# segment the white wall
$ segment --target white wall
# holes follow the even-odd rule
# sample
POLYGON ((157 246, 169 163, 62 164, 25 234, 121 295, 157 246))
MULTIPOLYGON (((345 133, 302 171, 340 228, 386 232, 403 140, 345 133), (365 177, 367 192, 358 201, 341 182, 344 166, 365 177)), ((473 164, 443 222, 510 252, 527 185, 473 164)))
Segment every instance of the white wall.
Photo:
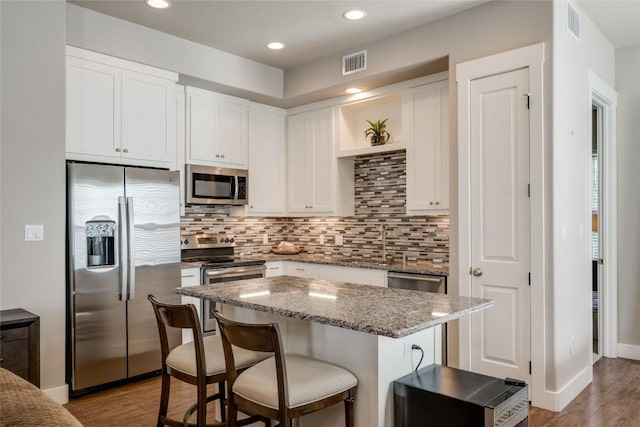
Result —
POLYGON ((65 374, 65 196, 65 5, 63 1, 1 1, 0 5, 1 69, 1 124, 1 204, 0 285, 0 309, 23 308, 40 316, 41 340, 41 387, 59 399, 66 399, 65 374), (44 242, 24 242, 24 224, 44 224, 44 242))
POLYGON ((145 27, 114 18, 71 4, 67 4, 67 44, 134 61, 223 85, 244 90, 279 99, 283 97, 283 74, 282 70, 218 50, 145 27))
POLYGON ((616 50, 616 90, 618 94, 617 132, 618 162, 617 176, 618 186, 618 312, 620 356, 640 359, 640 309, 640 264, 638 260, 640 252, 640 225, 638 221, 640 210, 640 192, 637 187, 640 182, 640 169, 637 164, 640 159, 640 44, 616 50))
POLYGON ((591 101, 588 83, 588 70, 591 70, 610 86, 614 87, 615 60, 613 47, 583 12, 581 21, 582 27, 581 41, 567 32, 567 1, 554 1, 553 6, 553 131, 551 183, 552 203, 552 286, 547 294, 552 324, 553 338, 546 353, 555 369, 547 375, 549 388, 559 393, 557 403, 561 408, 567 403, 572 394, 579 392, 591 379, 592 350, 591 331, 591 311, 590 194, 590 167, 591 145, 589 124, 591 111, 591 101), (574 338, 574 351, 570 352, 570 340, 574 338))

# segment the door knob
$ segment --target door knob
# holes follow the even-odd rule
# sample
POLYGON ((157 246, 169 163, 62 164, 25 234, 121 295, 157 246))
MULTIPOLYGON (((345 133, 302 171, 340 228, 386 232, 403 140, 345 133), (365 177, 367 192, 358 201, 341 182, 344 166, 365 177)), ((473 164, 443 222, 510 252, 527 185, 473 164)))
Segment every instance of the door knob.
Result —
POLYGON ((479 268, 473 268, 471 272, 472 275, 478 277, 482 276, 483 273, 481 269, 479 268))

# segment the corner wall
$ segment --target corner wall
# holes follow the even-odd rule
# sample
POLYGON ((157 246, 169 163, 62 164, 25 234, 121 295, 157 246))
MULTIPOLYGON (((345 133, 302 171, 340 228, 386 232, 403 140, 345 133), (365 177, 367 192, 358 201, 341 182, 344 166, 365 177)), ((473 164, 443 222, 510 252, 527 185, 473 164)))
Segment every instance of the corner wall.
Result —
POLYGON ((588 71, 592 71, 610 86, 614 87, 615 60, 613 47, 584 12, 581 16, 581 40, 577 39, 567 31, 567 1, 553 1, 553 8, 553 134, 551 152, 551 202, 552 281, 553 285, 547 295, 553 333, 551 345, 546 352, 552 368, 547 373, 547 387, 554 393, 554 410, 560 410, 592 380, 591 303, 591 234, 590 216, 591 202, 590 180, 591 142, 590 137, 591 95, 588 82, 588 71))
POLYGON ((0 1, 1 84, 1 121, 0 125, 1 145, 1 187, 0 302, 0 309, 23 308, 40 316, 41 388, 59 401, 66 402, 65 366, 65 177, 65 1, 0 1), (24 242, 24 224, 44 224, 44 242, 24 242))
POLYGON ((640 181, 640 169, 637 164, 640 156, 640 45, 636 45, 616 50, 616 90, 618 94, 617 126, 618 166, 617 170, 618 192, 618 292, 619 356, 640 360, 640 330, 637 326, 640 322, 640 264, 637 259, 640 252, 640 226, 637 221, 640 210, 640 193, 637 186, 640 181))

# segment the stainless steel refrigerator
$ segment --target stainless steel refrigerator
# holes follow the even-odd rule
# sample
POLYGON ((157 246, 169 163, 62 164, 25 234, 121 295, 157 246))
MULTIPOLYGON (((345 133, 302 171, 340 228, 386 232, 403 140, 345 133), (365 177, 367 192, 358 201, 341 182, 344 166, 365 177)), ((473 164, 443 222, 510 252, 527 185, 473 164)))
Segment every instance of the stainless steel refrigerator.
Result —
MULTIPOLYGON (((70 162, 67 166, 68 238, 68 353, 67 374, 72 394, 77 391, 155 371, 162 367, 157 326, 152 307, 146 296, 151 293, 164 302, 181 303, 175 290, 180 284, 180 235, 179 172, 141 168, 77 163, 70 162)), ((180 332, 175 330, 175 344, 179 344, 180 332)))

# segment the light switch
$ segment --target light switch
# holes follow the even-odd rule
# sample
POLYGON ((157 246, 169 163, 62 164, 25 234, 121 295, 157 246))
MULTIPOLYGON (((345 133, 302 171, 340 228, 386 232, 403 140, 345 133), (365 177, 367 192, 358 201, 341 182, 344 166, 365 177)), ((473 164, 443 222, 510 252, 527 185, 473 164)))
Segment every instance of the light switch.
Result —
POLYGON ((43 225, 25 225, 25 241, 43 241, 44 237, 43 225))

